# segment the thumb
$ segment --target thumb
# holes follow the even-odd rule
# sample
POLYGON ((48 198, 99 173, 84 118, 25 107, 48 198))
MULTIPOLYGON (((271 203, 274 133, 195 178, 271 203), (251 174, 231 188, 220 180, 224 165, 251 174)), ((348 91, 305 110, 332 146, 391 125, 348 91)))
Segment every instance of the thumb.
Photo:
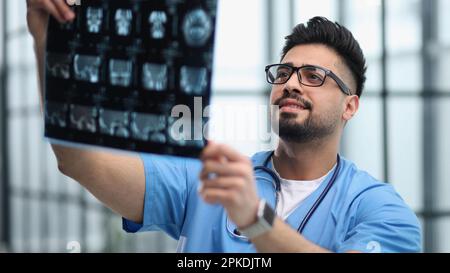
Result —
POLYGON ((28 29, 30 33, 36 42, 43 42, 46 40, 49 15, 45 11, 38 9, 29 9, 27 13, 27 21, 28 29))

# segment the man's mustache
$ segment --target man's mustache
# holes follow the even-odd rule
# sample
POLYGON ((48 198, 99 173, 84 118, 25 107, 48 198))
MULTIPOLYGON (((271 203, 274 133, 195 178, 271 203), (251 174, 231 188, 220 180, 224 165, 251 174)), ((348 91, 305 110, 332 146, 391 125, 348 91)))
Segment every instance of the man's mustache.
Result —
POLYGON ((275 99, 274 105, 280 105, 281 102, 285 99, 295 99, 307 109, 310 110, 312 109, 312 103, 306 100, 295 93, 291 92, 293 93, 288 93, 284 95, 276 100, 275 99))

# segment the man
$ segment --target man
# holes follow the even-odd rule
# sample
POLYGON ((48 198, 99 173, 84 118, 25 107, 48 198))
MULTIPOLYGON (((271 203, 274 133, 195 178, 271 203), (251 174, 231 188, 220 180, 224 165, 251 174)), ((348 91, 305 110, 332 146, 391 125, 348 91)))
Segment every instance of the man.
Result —
MULTIPOLYGON (((315 17, 305 25, 298 25, 287 39, 280 64, 266 66, 267 81, 273 85, 270 103, 279 106, 279 111, 272 112, 272 121, 279 124, 279 144, 274 152, 261 152, 249 159, 229 147, 211 142, 203 151, 201 161, 152 155, 136 157, 52 145, 60 171, 76 180, 106 205, 124 217, 124 229, 130 232, 153 230, 162 230, 179 240, 179 251, 203 252, 418 252, 421 248, 419 224, 416 217, 391 186, 378 181, 365 172, 358 170, 353 163, 338 156, 338 147, 345 125, 357 112, 365 80, 365 60, 359 45, 348 30, 323 18, 315 17)), ((73 20, 74 15, 62 0, 28 0, 28 24, 35 41, 41 83, 43 76, 43 61, 48 13, 62 22, 73 20)))

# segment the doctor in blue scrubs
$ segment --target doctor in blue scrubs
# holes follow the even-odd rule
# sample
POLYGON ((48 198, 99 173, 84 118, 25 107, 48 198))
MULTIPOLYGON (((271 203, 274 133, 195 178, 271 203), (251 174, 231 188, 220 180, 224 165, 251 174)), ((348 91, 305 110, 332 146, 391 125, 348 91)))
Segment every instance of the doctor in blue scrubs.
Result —
POLYGON ((272 123, 278 123, 279 142, 275 151, 259 152, 249 159, 227 146, 210 142, 199 160, 178 159, 160 156, 142 156, 146 179, 145 204, 142 224, 124 220, 123 226, 128 232, 160 230, 179 240, 178 250, 191 252, 421 252, 421 232, 417 218, 391 185, 378 181, 353 163, 337 155, 339 144, 345 126, 357 112, 365 80, 365 59, 358 43, 347 29, 324 18, 315 17, 306 24, 299 24, 287 38, 280 63, 266 66, 267 82, 273 86, 270 99, 272 104, 279 106, 279 111, 272 112, 272 123))
MULTIPOLYGON (((162 230, 179 241, 178 250, 189 252, 421 252, 421 232, 417 218, 391 185, 378 181, 351 162, 338 154, 338 148, 344 128, 357 112, 364 85, 366 66, 363 54, 358 43, 347 29, 324 18, 317 17, 304 24, 298 25, 286 39, 280 63, 268 65, 265 70, 268 84, 272 85, 270 104, 277 106, 278 111, 272 111, 271 121, 279 136, 279 142, 275 150, 257 153, 250 159, 227 146, 210 142, 198 160, 152 155, 135 156, 52 144, 60 171, 78 182, 108 207, 124 217, 123 228, 130 232, 162 230)), ((76 17, 63 0, 27 0, 27 18, 29 30, 34 40, 41 87, 43 82, 46 33, 46 24, 50 14, 61 22, 71 21, 76 17)))

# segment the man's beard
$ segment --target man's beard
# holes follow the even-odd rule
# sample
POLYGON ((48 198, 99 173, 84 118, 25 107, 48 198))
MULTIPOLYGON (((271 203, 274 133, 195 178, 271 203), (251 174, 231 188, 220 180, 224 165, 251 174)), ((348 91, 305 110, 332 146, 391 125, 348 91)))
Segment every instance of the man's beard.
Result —
MULTIPOLYGON (((319 116, 312 115, 312 105, 305 101, 304 102, 304 106, 306 102, 308 113, 281 113, 278 111, 272 112, 272 122, 278 122, 277 127, 272 124, 272 127, 277 131, 275 128, 277 128, 279 132, 276 132, 281 139, 287 142, 300 143, 308 143, 326 138, 328 136, 332 135, 335 131, 339 122, 339 114, 337 109, 331 109, 319 116), (302 122, 297 121, 297 117, 301 114, 307 114, 306 119, 302 122)), ((275 104, 279 105, 280 100, 275 104)))
POLYGON ((298 114, 288 113, 280 113, 279 117, 279 132, 278 134, 281 139, 287 142, 302 143, 306 143, 311 142, 322 139, 330 135, 335 131, 337 122, 331 117, 327 117, 323 118, 313 117, 309 111, 308 116, 304 122, 300 122, 296 121, 298 114))

